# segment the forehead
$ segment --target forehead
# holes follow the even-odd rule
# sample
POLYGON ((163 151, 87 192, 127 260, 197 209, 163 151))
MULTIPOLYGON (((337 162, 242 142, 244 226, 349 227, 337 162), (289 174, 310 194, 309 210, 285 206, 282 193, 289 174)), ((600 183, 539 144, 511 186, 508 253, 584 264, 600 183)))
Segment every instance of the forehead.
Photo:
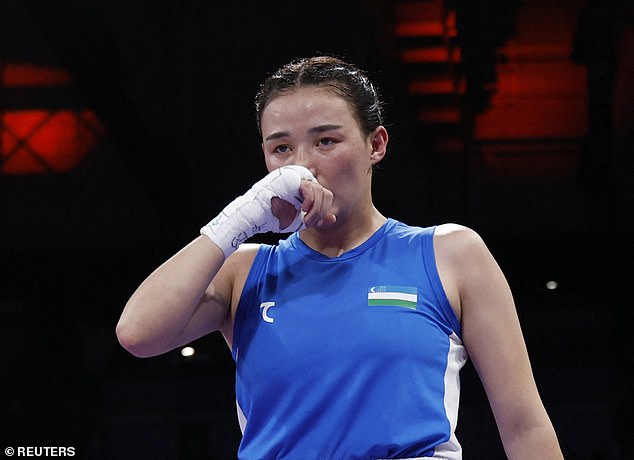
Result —
POLYGON ((330 122, 347 123, 356 121, 352 110, 346 100, 331 89, 323 87, 303 87, 286 91, 271 100, 263 110, 261 119, 263 131, 281 123, 317 122, 322 123, 330 122))

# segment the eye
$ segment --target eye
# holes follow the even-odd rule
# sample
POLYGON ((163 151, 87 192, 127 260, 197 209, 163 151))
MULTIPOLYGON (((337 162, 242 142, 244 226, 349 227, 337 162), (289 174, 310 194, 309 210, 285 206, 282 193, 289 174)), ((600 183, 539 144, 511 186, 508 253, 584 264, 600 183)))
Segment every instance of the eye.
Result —
POLYGON ((287 153, 291 150, 289 145, 283 144, 281 145, 279 145, 273 148, 272 153, 276 153, 281 154, 287 153))
POLYGON ((319 139, 318 144, 320 146, 331 146, 337 143, 337 142, 338 141, 333 138, 325 137, 327 138, 323 138, 319 139))

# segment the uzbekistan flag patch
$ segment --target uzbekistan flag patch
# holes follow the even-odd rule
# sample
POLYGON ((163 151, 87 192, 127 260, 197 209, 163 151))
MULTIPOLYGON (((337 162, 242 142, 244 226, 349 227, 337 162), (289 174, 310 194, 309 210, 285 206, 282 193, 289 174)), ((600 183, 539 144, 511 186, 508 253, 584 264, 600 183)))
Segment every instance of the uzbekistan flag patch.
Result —
POLYGON ((416 309, 417 301, 417 287, 401 286, 373 286, 368 289, 368 306, 395 306, 416 309))

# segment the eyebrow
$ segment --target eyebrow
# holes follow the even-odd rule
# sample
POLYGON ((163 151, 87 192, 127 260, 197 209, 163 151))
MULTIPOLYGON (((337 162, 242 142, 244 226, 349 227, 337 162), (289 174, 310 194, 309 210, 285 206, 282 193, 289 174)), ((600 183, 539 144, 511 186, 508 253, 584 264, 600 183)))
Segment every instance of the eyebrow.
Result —
MULTIPOLYGON (((325 132, 342 128, 342 125, 329 124, 321 125, 308 129, 308 133, 312 134, 317 133, 325 132)), ((271 134, 265 138, 265 141, 275 140, 280 138, 287 137, 291 134, 285 131, 281 131, 277 132, 271 134)))
POLYGON ((289 133, 284 131, 280 131, 282 132, 277 132, 273 133, 265 138, 265 141, 268 141, 278 139, 280 138, 289 136, 289 133))
POLYGON ((308 131, 308 133, 317 133, 335 130, 342 128, 342 125, 326 124, 326 125, 322 125, 311 128, 308 131))

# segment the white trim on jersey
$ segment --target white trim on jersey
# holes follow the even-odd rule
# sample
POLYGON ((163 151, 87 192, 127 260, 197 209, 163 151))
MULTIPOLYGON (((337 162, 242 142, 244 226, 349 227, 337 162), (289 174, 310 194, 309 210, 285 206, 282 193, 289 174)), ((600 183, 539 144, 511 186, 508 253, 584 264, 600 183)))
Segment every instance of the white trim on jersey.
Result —
POLYGON ((243 435, 246 427, 247 421, 247 420, 241 408, 237 399, 236 398, 237 415, 239 424, 241 431, 243 435))
POLYGON ((448 441, 436 447, 433 459, 462 460, 462 448, 455 435, 455 431, 457 423, 460 393, 460 379, 459 372, 468 358, 467 352, 460 339, 454 331, 449 337, 449 349, 447 359, 447 367, 445 371, 444 382, 445 389, 444 396, 444 404, 445 410, 450 426, 451 437, 448 441))

